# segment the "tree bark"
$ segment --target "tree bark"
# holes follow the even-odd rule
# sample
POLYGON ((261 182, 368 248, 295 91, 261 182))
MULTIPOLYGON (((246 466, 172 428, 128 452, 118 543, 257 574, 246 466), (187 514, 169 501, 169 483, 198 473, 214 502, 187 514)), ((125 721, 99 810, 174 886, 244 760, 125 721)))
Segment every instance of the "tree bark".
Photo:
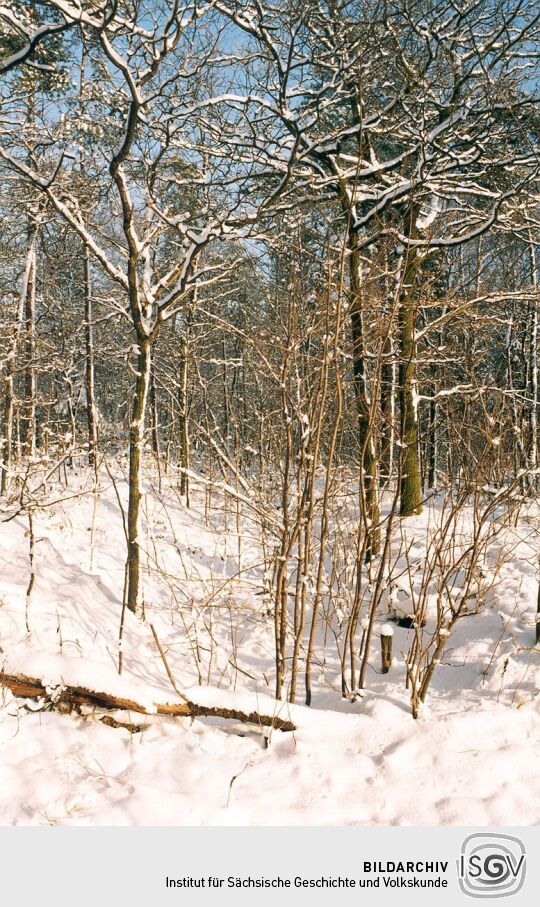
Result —
MULTIPOLYGON (((192 702, 186 698, 184 702, 168 703, 155 703, 153 711, 149 711, 144 705, 137 701, 119 697, 107 692, 89 690, 82 687, 63 685, 60 692, 50 692, 41 680, 23 675, 0 672, 0 685, 9 688, 15 696, 23 698, 43 699, 59 710, 76 709, 83 705, 106 709, 127 710, 142 714, 150 715, 155 714, 173 717, 220 717, 277 729, 285 731, 294 731, 296 727, 293 722, 275 715, 267 715, 237 709, 218 706, 205 706, 192 702)), ((276 707, 283 707, 282 703, 276 702, 276 707)))
POLYGON ((152 449, 155 457, 159 460, 160 454, 159 423, 159 419, 156 384, 155 371, 155 357, 151 369, 149 394, 150 398, 150 407, 152 423, 151 424, 152 449))
POLYGON ((12 459, 12 433, 14 405, 13 392, 13 370, 11 360, 6 367, 6 375, 4 381, 4 405, 1 460, 0 494, 4 494, 7 489, 9 473, 12 459))
POLYGON ((380 477, 381 485, 385 485, 391 481, 393 469, 394 433, 395 403, 395 375, 394 348, 391 336, 387 336, 383 351, 384 358, 381 367, 381 383, 380 396, 381 418, 380 453, 380 477))
MULTIPOLYGON (((530 306, 529 329, 529 411, 528 415, 529 427, 527 466, 529 470, 534 473, 538 466, 538 334, 538 299, 534 298, 530 306)), ((536 251, 536 247, 531 240, 529 247, 529 251, 531 263, 531 285, 537 294, 540 285, 536 251)), ((529 487, 533 490, 537 490, 539 484, 537 475, 533 474, 529 476, 529 487)))
POLYGON ((438 452, 438 437, 437 424, 438 414, 437 409, 436 390, 437 386, 434 380, 430 387, 429 417, 428 440, 427 488, 431 491, 436 490, 436 483, 438 452))
POLYGON ((96 462, 98 444, 95 399, 94 361, 93 328, 93 313, 88 248, 85 242, 83 248, 83 268, 85 331, 85 373, 86 395, 86 407, 88 434, 89 454, 88 461, 90 466, 95 466, 96 462))
POLYGON ((144 614, 143 600, 141 554, 142 530, 141 507, 145 425, 147 404, 150 384, 152 351, 152 340, 148 337, 140 335, 138 341, 139 347, 135 388, 129 435, 129 493, 127 526, 128 530, 127 582, 127 605, 130 610, 140 616, 144 614))
POLYGON ((35 416, 36 394, 35 359, 35 305, 36 283, 36 254, 38 227, 35 217, 31 214, 28 230, 27 250, 23 292, 24 298, 24 319, 25 323, 24 346, 24 397, 21 418, 23 456, 34 456, 36 448, 36 425, 35 416))
POLYGON ((354 248, 353 239, 349 252, 350 312, 353 353, 353 373, 355 396, 358 413, 358 425, 360 449, 361 493, 366 519, 368 538, 366 549, 366 561, 378 554, 380 549, 380 518, 377 457, 373 433, 372 414, 366 375, 364 350, 361 273, 360 255, 354 248))
MULTIPOLYGON (((404 516, 421 513, 422 507, 421 474, 419 452, 419 442, 416 379, 416 346, 415 337, 416 315, 415 286, 420 265, 419 255, 414 247, 409 246, 404 250, 399 294, 398 325, 400 352, 399 376, 400 438, 400 515, 404 516)), ((417 231, 415 223, 419 212, 414 205, 407 216, 407 234, 411 239, 416 237, 417 231)))
POLYGON ((189 507, 189 477, 187 473, 189 469, 189 435, 188 416, 187 393, 188 371, 188 346, 186 333, 182 333, 180 340, 180 354, 178 399, 180 428, 180 463, 182 470, 180 480, 180 493, 186 497, 186 506, 189 507))
POLYGON ((223 406, 224 432, 225 444, 227 451, 229 451, 230 431, 230 406, 229 399, 228 376, 228 358, 227 347, 225 337, 222 340, 222 373, 223 395, 223 406))

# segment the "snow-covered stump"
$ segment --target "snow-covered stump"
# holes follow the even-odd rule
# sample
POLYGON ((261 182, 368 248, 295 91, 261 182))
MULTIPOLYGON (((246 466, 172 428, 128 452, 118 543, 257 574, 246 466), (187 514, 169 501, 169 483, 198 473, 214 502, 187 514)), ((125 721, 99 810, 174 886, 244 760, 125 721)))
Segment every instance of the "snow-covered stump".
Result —
POLYGON ((388 673, 392 662, 392 644, 394 632, 392 627, 388 624, 385 624, 382 628, 380 633, 381 647, 381 672, 384 674, 388 673))

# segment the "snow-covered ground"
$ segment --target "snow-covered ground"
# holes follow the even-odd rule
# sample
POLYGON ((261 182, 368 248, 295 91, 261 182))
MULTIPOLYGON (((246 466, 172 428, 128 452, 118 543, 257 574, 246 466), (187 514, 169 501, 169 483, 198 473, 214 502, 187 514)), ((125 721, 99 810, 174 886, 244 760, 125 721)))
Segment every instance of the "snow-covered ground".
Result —
MULTIPOLYGON (((395 627, 394 663, 388 675, 378 673, 379 655, 374 645, 365 693, 353 702, 341 699, 338 657, 328 644, 312 707, 280 705, 280 715, 291 714, 298 730, 288 734, 273 730, 268 743, 257 727, 217 718, 196 719, 117 714, 118 719, 144 725, 138 733, 102 724, 95 715, 60 714, 0 689, 0 824, 151 825, 319 825, 386 824, 530 825, 540 823, 540 782, 535 759, 540 744, 539 651, 533 647, 537 589, 538 517, 533 513, 499 535, 490 553, 494 562, 504 554, 501 571, 480 610, 459 622, 436 673, 419 720, 412 720, 408 692, 403 688, 408 630, 395 627)), ((263 571, 255 524, 237 521, 233 506, 226 514, 216 492, 210 503, 203 486, 194 489, 189 511, 166 481, 162 496, 147 488, 149 574, 146 581, 146 624, 127 613, 123 641, 123 673, 118 678, 118 642, 125 555, 124 532, 115 489, 106 473, 102 473, 100 494, 93 495, 91 474, 73 473, 67 491, 58 485, 48 489, 49 504, 34 512, 34 582, 30 597, 25 598, 30 576, 28 518, 24 513, 0 524, 0 656, 6 667, 56 683, 79 677, 119 693, 152 688, 165 700, 176 698, 148 624, 153 623, 178 687, 212 686, 227 703, 234 693, 249 702, 273 694, 273 624, 261 594, 263 571)), ((423 515, 406 520, 406 531, 413 534, 419 560, 433 513, 427 507, 423 515)), ((126 483, 119 477, 116 491, 125 500, 126 483)), ((6 506, 1 519, 11 517, 17 506, 6 506)))

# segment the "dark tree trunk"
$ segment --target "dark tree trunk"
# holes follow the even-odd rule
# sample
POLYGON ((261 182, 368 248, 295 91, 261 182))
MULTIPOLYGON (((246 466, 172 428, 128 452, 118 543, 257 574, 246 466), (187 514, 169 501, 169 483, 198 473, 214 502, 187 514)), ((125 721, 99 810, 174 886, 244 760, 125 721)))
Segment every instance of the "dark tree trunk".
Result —
POLYGON ((21 418, 22 440, 23 454, 27 456, 34 456, 36 447, 36 421, 35 417, 36 397, 35 348, 35 305, 36 283, 36 252, 38 229, 36 220, 31 216, 28 232, 27 256, 25 273, 24 298, 24 319, 25 323, 24 346, 24 397, 21 418))
POLYGON ((98 445, 95 398, 94 363, 93 327, 93 313, 88 248, 85 242, 83 249, 83 271, 85 326, 85 373, 86 395, 86 408, 89 451, 89 466, 95 466, 97 455, 97 443, 98 445))
MULTIPOLYGON (((420 467, 416 378, 417 380, 415 335, 416 317, 415 287, 420 264, 419 255, 414 247, 408 246, 404 252, 398 313, 398 323, 400 350, 399 380, 400 434, 400 515, 405 516, 419 513, 422 508, 421 473, 420 467)), ((418 213, 415 205, 407 216, 407 233, 410 239, 416 238, 417 232, 415 224, 418 213)))
POLYGON ((385 342, 383 352, 384 359, 381 368, 381 387, 380 396, 381 416, 380 463, 381 485, 386 485, 392 477, 393 465, 394 433, 394 425, 395 409, 394 405, 395 385, 395 376, 394 353, 392 338, 388 336, 385 342))
POLYGON ((149 337, 138 337, 139 350, 137 365, 137 373, 129 435, 129 494, 127 527, 128 531, 127 582, 127 606, 132 612, 142 616, 144 612, 143 601, 141 556, 142 536, 141 502, 146 410, 150 384, 152 352, 152 343, 149 337))
POLYGON ((352 248, 349 255, 350 271, 350 311, 353 354, 353 371, 355 396, 358 413, 358 424, 360 451, 361 491, 367 524, 368 538, 366 553, 367 561, 380 552, 380 516, 378 490, 378 467, 373 428, 372 410, 370 401, 365 368, 365 363, 362 312, 361 264, 359 253, 352 248))
POLYGON ((188 349, 187 336, 183 333, 180 339, 180 357, 179 374, 178 378, 179 382, 178 395, 180 430, 180 462, 182 470, 180 481, 180 493, 186 497, 186 506, 189 506, 189 477, 186 472, 189 468, 189 437, 188 414, 187 388, 188 376, 188 349))

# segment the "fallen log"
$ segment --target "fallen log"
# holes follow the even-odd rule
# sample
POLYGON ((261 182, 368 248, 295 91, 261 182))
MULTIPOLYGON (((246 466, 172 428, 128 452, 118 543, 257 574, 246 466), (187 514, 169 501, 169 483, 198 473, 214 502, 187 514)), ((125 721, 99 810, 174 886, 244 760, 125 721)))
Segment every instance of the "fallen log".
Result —
POLYGON ((133 700, 116 696, 110 693, 87 689, 83 687, 64 684, 51 688, 38 679, 19 674, 12 674, 0 670, 0 685, 9 689, 17 698, 44 699, 51 707, 66 711, 81 709, 82 705, 109 710, 125 710, 147 715, 162 715, 172 717, 216 717, 235 720, 284 731, 293 731, 297 728, 291 721, 275 715, 267 715, 219 706, 202 705, 187 699, 183 702, 165 703, 155 703, 151 710, 141 703, 133 700))

